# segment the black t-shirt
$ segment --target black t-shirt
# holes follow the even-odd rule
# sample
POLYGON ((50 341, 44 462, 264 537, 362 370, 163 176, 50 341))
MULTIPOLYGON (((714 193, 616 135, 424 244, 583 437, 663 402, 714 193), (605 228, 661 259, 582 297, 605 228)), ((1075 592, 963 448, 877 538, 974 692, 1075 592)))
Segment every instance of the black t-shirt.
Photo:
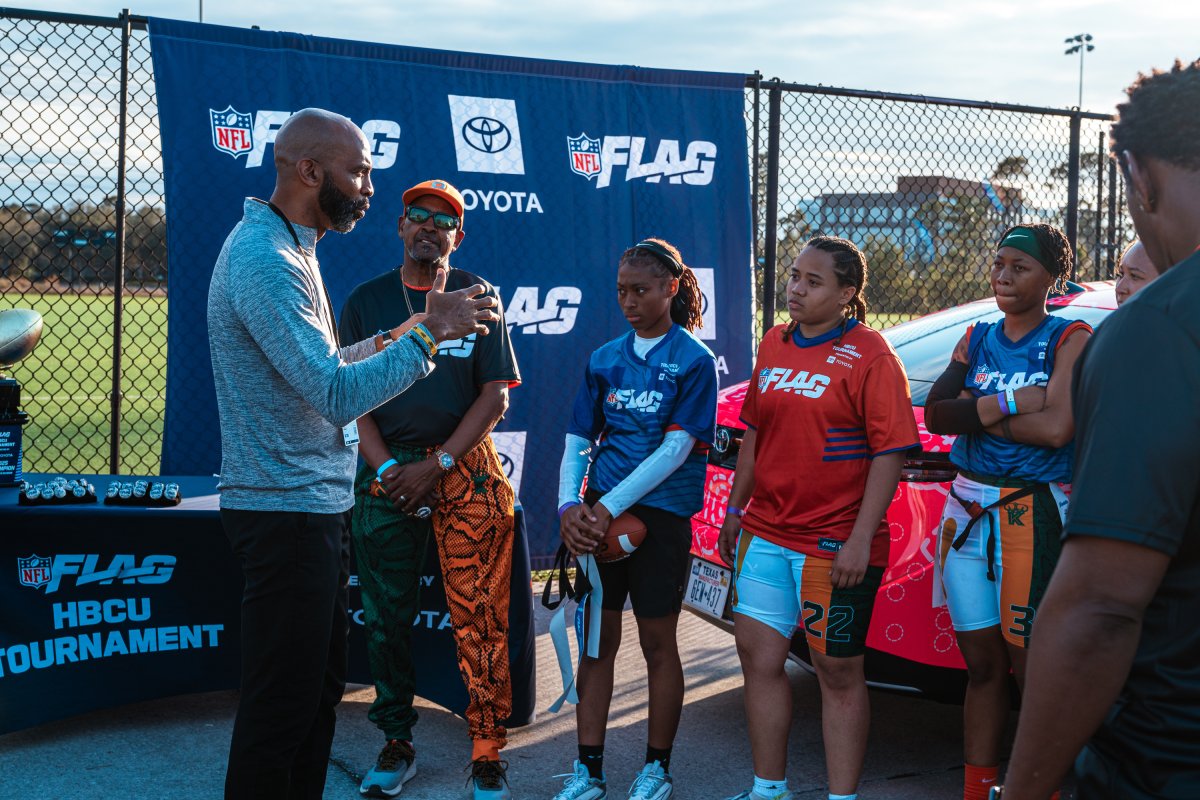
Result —
POLYGON ((1116 703, 1079 761, 1083 784, 1103 788, 1108 794, 1083 794, 1132 800, 1200 798, 1200 252, 1172 268, 1102 323, 1080 357, 1074 381, 1073 404, 1076 426, 1076 474, 1064 536, 1093 536, 1132 542, 1170 555, 1169 567, 1145 614, 1141 638, 1130 673, 1116 703))
MULTIPOLYGON (((501 317, 499 322, 485 323, 490 330, 487 336, 472 334, 464 339, 443 342, 438 345, 433 372, 396 397, 372 411, 371 415, 386 442, 417 447, 428 447, 442 444, 450 437, 466 412, 477 398, 483 384, 494 381, 504 381, 514 386, 520 383, 520 376, 502 310, 496 307, 501 317)), ((427 290, 417 290, 404 286, 399 268, 362 283, 351 292, 340 318, 339 331, 342 342, 360 341, 382 330, 389 330, 409 319, 409 304, 414 314, 425 311, 427 290)), ((488 295, 499 299, 494 287, 474 274, 454 267, 447 278, 446 291, 453 291, 478 283, 484 286, 488 295)))

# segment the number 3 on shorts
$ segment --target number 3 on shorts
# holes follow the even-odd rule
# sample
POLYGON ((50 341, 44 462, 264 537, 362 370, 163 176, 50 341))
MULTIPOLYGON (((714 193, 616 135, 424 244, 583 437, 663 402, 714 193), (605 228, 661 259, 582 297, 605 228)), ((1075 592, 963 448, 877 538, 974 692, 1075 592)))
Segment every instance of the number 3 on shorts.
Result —
POLYGON ((1028 606, 1023 606, 1012 604, 1009 611, 1016 616, 1013 617, 1013 626, 1008 629, 1009 633, 1027 639, 1030 635, 1035 612, 1035 608, 1028 606))

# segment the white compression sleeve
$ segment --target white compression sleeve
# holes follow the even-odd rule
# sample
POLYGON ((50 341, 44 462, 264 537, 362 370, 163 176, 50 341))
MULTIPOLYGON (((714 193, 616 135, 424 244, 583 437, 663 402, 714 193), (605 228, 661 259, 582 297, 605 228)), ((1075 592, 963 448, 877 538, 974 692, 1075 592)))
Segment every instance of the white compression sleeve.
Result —
POLYGON ((565 504, 579 501, 579 496, 590 461, 591 443, 582 437, 572 434, 566 434, 564 451, 560 467, 559 480, 558 507, 561 508, 565 504))
POLYGON ((667 433, 659 447, 613 489, 599 499, 614 517, 622 513, 655 488, 681 465, 693 449, 696 439, 685 431, 675 430, 667 433))

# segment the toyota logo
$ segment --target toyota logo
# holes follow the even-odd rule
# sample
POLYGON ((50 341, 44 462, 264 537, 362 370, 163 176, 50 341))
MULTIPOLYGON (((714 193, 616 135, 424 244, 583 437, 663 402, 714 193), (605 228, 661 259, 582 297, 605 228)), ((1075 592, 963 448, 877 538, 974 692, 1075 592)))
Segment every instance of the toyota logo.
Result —
POLYGON ((515 463, 508 455, 502 452, 498 452, 499 459, 506 476, 509 478, 513 477, 515 470, 515 463))
POLYGON ((498 153, 508 148, 512 140, 511 132, 505 124, 493 118, 478 116, 470 119, 464 124, 461 130, 464 141, 474 149, 487 153, 498 153))

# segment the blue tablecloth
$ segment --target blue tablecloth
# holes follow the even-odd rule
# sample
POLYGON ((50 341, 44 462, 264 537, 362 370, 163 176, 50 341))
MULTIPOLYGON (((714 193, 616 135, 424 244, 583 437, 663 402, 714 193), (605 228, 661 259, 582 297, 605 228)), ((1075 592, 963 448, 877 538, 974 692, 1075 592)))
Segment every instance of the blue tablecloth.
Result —
MULTIPOLYGON (((94 504, 34 507, 18 506, 16 489, 0 489, 0 564, 16 570, 6 578, 0 568, 0 734, 87 711, 171 695, 237 687, 238 683, 241 571, 220 526, 215 478, 181 476, 154 479, 179 482, 184 500, 177 508, 155 509, 94 504)), ((422 584, 421 611, 414 623, 413 647, 417 665, 417 694, 461 714, 468 701, 459 673, 435 549, 430 547, 422 584)), ((524 725, 534 717, 535 673, 533 610, 528 551, 523 516, 518 508, 514 550, 510 615, 510 660, 513 677, 513 713, 508 725, 524 725)), ((352 563, 350 592, 351 626, 350 682, 370 684, 358 589, 352 563)), ((86 476, 102 493, 113 476, 86 476)), ((29 475, 33 483, 46 476, 29 475)))

